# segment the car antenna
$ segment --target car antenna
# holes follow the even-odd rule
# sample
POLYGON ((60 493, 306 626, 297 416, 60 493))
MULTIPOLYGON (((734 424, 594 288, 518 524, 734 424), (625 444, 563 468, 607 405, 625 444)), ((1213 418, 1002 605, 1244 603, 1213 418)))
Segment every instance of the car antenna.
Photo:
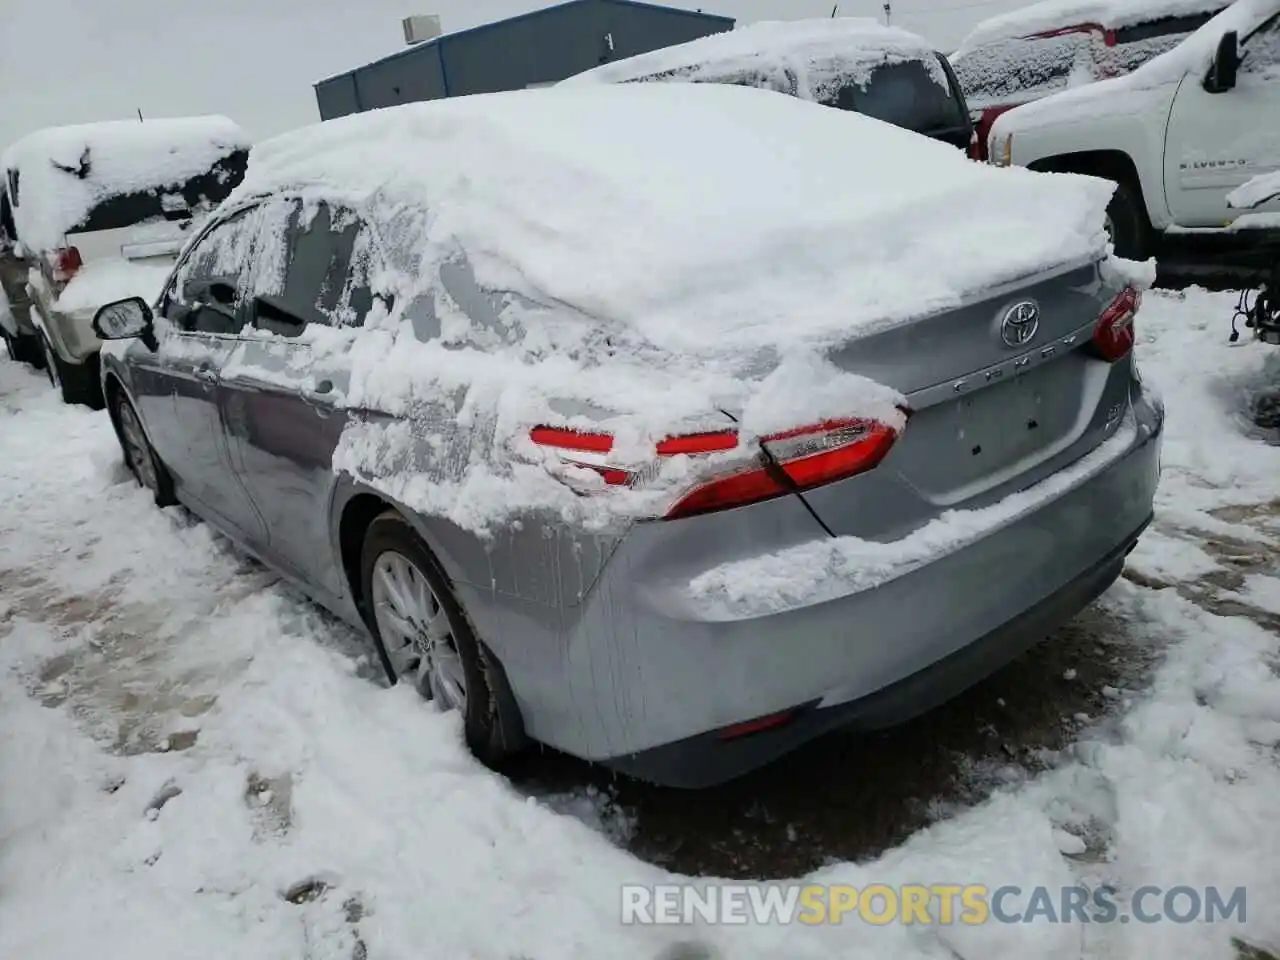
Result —
POLYGON ((144 122, 143 115, 141 108, 137 108, 138 118, 140 122, 144 122))
POLYGON ((835 19, 837 14, 839 5, 837 2, 833 7, 831 15, 831 18, 835 19))

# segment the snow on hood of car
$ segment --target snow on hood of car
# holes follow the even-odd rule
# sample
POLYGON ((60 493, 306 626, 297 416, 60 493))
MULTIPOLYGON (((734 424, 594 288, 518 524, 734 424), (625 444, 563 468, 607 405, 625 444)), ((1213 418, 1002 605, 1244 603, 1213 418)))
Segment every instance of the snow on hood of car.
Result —
POLYGON ((1221 37, 1228 31, 1236 30, 1242 40, 1254 29, 1280 9, 1280 0, 1237 0, 1171 50, 1153 58, 1129 74, 1066 90, 1021 106, 1002 115, 993 124, 991 137, 997 137, 1024 127, 1083 119, 1100 112, 1109 114, 1116 109, 1130 109, 1132 96, 1179 80, 1189 73, 1204 73, 1211 64, 1221 37))
POLYGON ((824 100, 850 81, 865 87, 873 68, 881 64, 915 60, 924 62, 935 82, 949 90, 948 80, 931 44, 920 36, 901 29, 885 27, 868 18, 829 18, 792 21, 763 21, 603 65, 561 81, 560 86, 594 83, 620 83, 648 79, 703 81, 749 76, 789 91, 788 73, 794 76, 798 95, 803 99, 824 100))
POLYGON ((255 146, 247 175, 226 208, 255 196, 288 193, 356 209, 374 226, 386 266, 371 278, 374 294, 392 295, 392 311, 377 306, 360 329, 311 327, 291 343, 308 343, 313 374, 331 380, 349 407, 400 416, 356 422, 344 433, 333 464, 412 508, 479 531, 529 507, 555 507, 568 517, 607 500, 610 510, 649 511, 654 501, 616 488, 607 498, 575 497, 549 476, 527 430, 541 424, 611 432, 617 457, 639 463, 664 435, 727 428, 731 411, 743 438, 848 415, 898 422, 897 392, 832 365, 826 352, 857 337, 953 306, 996 285, 1105 254, 1104 212, 1112 187, 1097 179, 996 169, 971 162, 953 148, 878 121, 754 89, 731 86, 646 84, 534 90, 414 104, 330 120, 255 146), (465 476, 440 472, 462 464, 465 476))
POLYGON ((0 159, 6 178, 16 173, 18 190, 10 191, 18 237, 28 249, 45 250, 60 246, 64 235, 82 222, 100 201, 112 196, 180 185, 214 167, 217 162, 252 145, 248 134, 230 119, 217 115, 96 123, 48 128, 31 133, 8 148, 0 159))
POLYGON ((1280 171, 1254 177, 1227 195, 1228 206, 1237 209, 1251 209, 1274 199, 1280 198, 1280 171))
POLYGON ((1116 29, 1162 19, 1216 12, 1226 5, 1225 0, 1044 0, 989 18, 981 22, 966 36, 957 49, 955 56, 959 57, 976 47, 1003 40, 1029 37, 1038 33, 1084 25, 1096 25, 1106 29, 1116 29))

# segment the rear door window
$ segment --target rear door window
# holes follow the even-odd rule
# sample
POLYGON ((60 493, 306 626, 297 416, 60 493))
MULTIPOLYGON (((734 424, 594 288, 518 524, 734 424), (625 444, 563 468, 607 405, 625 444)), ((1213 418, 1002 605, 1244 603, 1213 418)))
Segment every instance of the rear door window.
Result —
POLYGON ((264 231, 260 259, 273 265, 266 273, 276 281, 267 285, 256 283, 256 326, 286 336, 296 335, 309 324, 332 326, 360 326, 372 305, 370 273, 374 261, 372 239, 367 225, 351 212, 323 203, 308 205, 295 201, 289 205, 285 229, 264 231))
MULTIPOLYGON (((104 196, 69 233, 93 232, 125 228, 149 221, 163 219, 176 220, 189 219, 193 211, 211 208, 224 200, 243 178, 247 164, 247 151, 239 151, 218 161, 206 171, 182 183, 149 185, 129 192, 113 192, 104 196)), ((68 171, 66 176, 76 176, 76 172, 68 171)), ((87 176, 92 177, 91 164, 87 176)))
POLYGON ((920 59, 881 64, 873 69, 865 84, 849 83, 840 87, 830 105, 860 113, 919 133, 935 135, 967 127, 968 121, 960 99, 955 95, 940 64, 928 64, 920 59))

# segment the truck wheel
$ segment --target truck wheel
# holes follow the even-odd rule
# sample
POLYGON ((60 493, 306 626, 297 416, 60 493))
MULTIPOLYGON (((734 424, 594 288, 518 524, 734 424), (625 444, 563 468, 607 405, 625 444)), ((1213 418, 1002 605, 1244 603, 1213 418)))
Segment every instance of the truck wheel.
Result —
POLYGON ((1117 256, 1133 260, 1146 260, 1150 255, 1151 231, 1141 197, 1134 187, 1124 182, 1119 182, 1106 211, 1106 227, 1111 239, 1117 256))
POLYGON ((99 376, 98 355, 94 354, 82 363, 76 364, 64 362, 57 355, 45 336, 41 334, 41 344, 47 372, 52 385, 59 390, 65 403, 73 405, 80 404, 95 410, 102 410, 105 405, 99 376))

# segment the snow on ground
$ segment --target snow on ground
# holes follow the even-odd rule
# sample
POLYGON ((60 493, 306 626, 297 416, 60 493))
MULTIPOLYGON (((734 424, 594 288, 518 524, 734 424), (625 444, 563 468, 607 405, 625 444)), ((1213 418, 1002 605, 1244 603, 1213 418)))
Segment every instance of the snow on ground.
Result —
MULTIPOLYGON (((0 363, 0 931, 0 957, 251 958, 657 958, 680 941, 699 941, 723 958, 924 958, 1231 957, 1231 936, 1280 947, 1280 920, 1266 907, 1280 895, 1277 746, 1280 742, 1280 640, 1247 616, 1221 616, 1189 597, 1226 545, 1262 547, 1256 576, 1275 577, 1279 449, 1248 433, 1246 396, 1276 370, 1265 346, 1227 344, 1230 297, 1150 294, 1140 318, 1144 375, 1167 387, 1168 435, 1157 525, 1132 566, 1134 578, 1168 586, 1119 583, 1101 603, 1124 618, 1126 643, 1160 656, 1146 691, 1087 729, 1060 764, 934 824, 873 861, 830 864, 812 879, 853 883, 1113 884, 1125 892, 1143 884, 1248 887, 1248 921, 1216 924, 905 926, 657 928, 620 925, 620 884, 670 881, 670 875, 619 850, 591 797, 533 799, 467 757, 455 719, 372 681, 359 640, 178 510, 159 511, 124 476, 106 417, 59 405, 37 373, 0 363)), ((1241 595, 1275 598, 1274 584, 1251 580, 1241 595)))

